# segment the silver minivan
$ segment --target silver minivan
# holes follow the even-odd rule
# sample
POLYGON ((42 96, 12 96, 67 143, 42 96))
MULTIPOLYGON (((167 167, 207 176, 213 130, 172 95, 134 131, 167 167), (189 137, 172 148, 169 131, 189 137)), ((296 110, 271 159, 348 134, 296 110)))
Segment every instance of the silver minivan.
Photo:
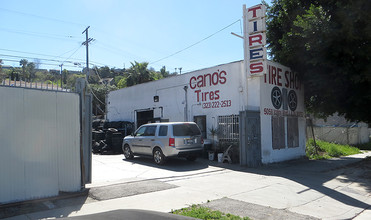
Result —
POLYGON ((154 162, 157 164, 163 164, 167 157, 184 157, 190 161, 194 161, 200 154, 203 150, 203 141, 200 129, 195 122, 168 122, 166 123, 154 123, 142 125, 135 131, 133 135, 124 137, 122 148, 126 159, 132 159, 136 155, 140 155, 153 156, 154 162))

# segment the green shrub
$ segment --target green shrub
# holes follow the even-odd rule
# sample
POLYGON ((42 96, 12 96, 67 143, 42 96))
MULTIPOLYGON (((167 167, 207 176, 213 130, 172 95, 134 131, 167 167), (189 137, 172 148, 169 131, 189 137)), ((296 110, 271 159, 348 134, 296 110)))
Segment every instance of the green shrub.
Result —
POLYGON ((178 210, 172 211, 171 213, 200 219, 207 220, 248 220, 251 218, 245 217, 243 218, 239 216, 237 216, 230 214, 226 214, 222 212, 218 211, 214 211, 208 208, 200 206, 201 205, 192 205, 191 207, 185 208, 178 210))
POLYGON ((349 155, 361 153, 361 152, 358 148, 347 145, 342 145, 323 141, 317 140, 316 143, 318 148, 318 152, 315 151, 314 143, 313 139, 309 139, 307 142, 306 149, 306 154, 309 159, 328 159, 332 157, 348 156, 349 155))

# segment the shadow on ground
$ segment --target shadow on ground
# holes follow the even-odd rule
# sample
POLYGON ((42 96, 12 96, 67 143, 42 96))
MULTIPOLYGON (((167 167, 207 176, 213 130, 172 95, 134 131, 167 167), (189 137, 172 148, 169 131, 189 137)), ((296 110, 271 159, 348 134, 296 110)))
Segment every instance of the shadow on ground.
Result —
POLYGON ((187 161, 186 159, 182 158, 167 158, 166 163, 162 165, 159 165, 155 164, 155 163, 151 157, 140 156, 140 157, 137 156, 133 159, 130 160, 122 159, 127 162, 129 161, 134 164, 138 164, 146 166, 153 167, 166 170, 178 172, 183 172, 201 170, 206 168, 210 166, 206 163, 201 162, 200 163, 201 159, 197 159, 196 161, 187 161))
POLYGON ((94 201, 88 197, 88 192, 87 192, 83 194, 72 195, 69 197, 63 198, 59 197, 47 198, 40 200, 27 201, 23 202, 10 204, 6 206, 0 207, 0 219, 7 218, 15 216, 26 215, 30 219, 35 219, 35 217, 32 217, 33 213, 43 211, 47 211, 49 210, 54 213, 50 216, 43 216, 46 217, 65 217, 73 212, 78 210, 85 204, 94 201))
POLYGON ((365 203, 343 193, 341 191, 365 196, 365 193, 371 193, 371 157, 361 160, 357 158, 347 157, 331 160, 314 160, 302 159, 268 165, 256 168, 248 168, 237 165, 223 164, 217 163, 213 165, 228 169, 261 175, 281 177, 291 180, 308 187, 310 189, 315 190, 331 198, 348 205, 364 209, 369 208, 369 204, 365 203), (357 183, 363 187, 363 191, 352 189, 354 188, 343 187, 339 192, 324 185, 325 183, 336 178, 341 182, 350 183, 357 183))

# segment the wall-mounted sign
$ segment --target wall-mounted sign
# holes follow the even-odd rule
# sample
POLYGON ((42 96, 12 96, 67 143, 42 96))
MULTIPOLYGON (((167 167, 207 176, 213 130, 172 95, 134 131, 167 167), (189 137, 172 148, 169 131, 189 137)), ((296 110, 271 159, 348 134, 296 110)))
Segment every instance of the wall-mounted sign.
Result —
POLYGON ((221 90, 227 82, 229 76, 225 70, 218 70, 211 73, 207 73, 196 75, 191 77, 189 81, 189 87, 194 93, 196 98, 196 102, 201 104, 203 109, 214 108, 224 108, 232 106, 232 102, 229 98, 228 100, 223 99, 223 93, 221 90))
POLYGON ((262 93, 261 106, 261 110, 265 115, 284 116, 291 116, 304 117, 304 104, 303 100, 304 98, 303 87, 301 83, 297 74, 293 72, 289 68, 279 64, 271 61, 267 61, 267 65, 266 72, 262 78, 262 85, 261 89, 262 93))
POLYGON ((255 6, 254 6, 247 9, 245 19, 246 19, 248 36, 247 37, 247 44, 248 52, 247 56, 248 64, 248 72, 250 76, 255 75, 263 75, 266 71, 266 61, 267 57, 266 52, 266 25, 265 18, 266 10, 265 5, 260 4, 255 6))

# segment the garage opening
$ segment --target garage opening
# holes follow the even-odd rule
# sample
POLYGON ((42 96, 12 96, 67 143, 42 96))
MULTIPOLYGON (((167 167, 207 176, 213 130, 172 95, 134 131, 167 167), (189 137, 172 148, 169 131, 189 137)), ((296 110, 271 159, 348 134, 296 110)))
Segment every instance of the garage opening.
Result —
POLYGON ((206 115, 201 115, 203 116, 194 116, 194 121, 199 127, 201 131, 202 135, 202 136, 205 140, 207 137, 206 122, 206 115))
POLYGON ((137 111, 136 114, 136 119, 137 117, 136 124, 137 128, 142 125, 148 123, 150 123, 154 121, 154 111, 152 110, 148 110, 146 111, 137 111))

